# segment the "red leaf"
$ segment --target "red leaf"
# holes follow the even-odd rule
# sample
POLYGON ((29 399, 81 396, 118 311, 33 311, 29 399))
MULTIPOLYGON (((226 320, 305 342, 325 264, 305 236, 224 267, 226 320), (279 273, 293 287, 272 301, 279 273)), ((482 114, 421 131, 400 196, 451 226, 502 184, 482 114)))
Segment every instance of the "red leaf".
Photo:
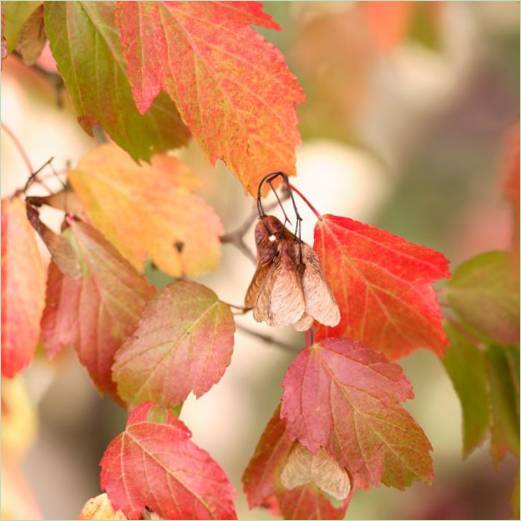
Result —
MULTIPOLYGON (((50 264, 47 288, 47 301, 42 320, 42 335, 44 344, 49 356, 53 356, 64 347, 72 347, 77 351, 79 358, 100 390, 115 394, 115 385, 110 375, 115 353, 124 341, 135 329, 146 302, 154 293, 154 289, 117 252, 97 231, 88 224, 73 221, 62 237, 62 241, 68 241, 72 248, 67 249, 76 257, 68 260, 70 265, 76 264, 80 273, 76 277, 63 273, 54 262, 50 264)), ((64 259, 56 257, 56 262, 64 263, 64 259)))
POLYGON ((118 351, 113 370, 113 379, 117 382, 119 395, 129 403, 141 403, 148 400, 166 407, 173 407, 185 400, 192 390, 198 398, 221 378, 231 359, 235 326, 230 307, 219 300, 216 294, 204 286, 194 282, 179 280, 166 287, 147 305, 135 334, 118 351))
POLYGON ((431 285, 437 279, 449 277, 448 262, 443 255, 426 247, 414 244, 388 232, 347 218, 325 215, 316 224, 314 248, 318 255, 326 278, 332 289, 341 312, 341 321, 336 327, 330 328, 316 324, 317 339, 338 336, 354 339, 369 347, 382 351, 390 358, 396 358, 407 354, 421 347, 429 348, 439 355, 443 354, 447 341, 441 322, 442 317, 434 290, 431 285))
POLYGON ((279 27, 263 10, 260 4, 251 2, 118 2, 116 19, 121 35, 122 50, 126 59, 133 95, 140 112, 144 113, 161 90, 166 91, 175 102, 184 122, 205 150, 213 164, 219 157, 235 172, 247 190, 254 196, 261 178, 271 172, 282 171, 290 175, 295 173, 295 146, 300 142, 295 105, 303 101, 303 94, 293 75, 289 72, 280 51, 266 41, 249 26, 255 24, 274 29, 279 27))
POLYGON ((330 501, 315 484, 310 483, 290 490, 284 488, 280 480, 280 475, 286 463, 291 450, 297 443, 287 434, 285 421, 280 418, 280 411, 278 407, 260 439, 254 455, 244 473, 243 478, 244 489, 250 508, 262 506, 281 513, 285 519, 343 519, 351 498, 351 494, 335 508, 330 501))
POLYGON ((2 340, 2 376, 12 377, 30 363, 40 335, 40 318, 44 307, 45 287, 45 268, 37 246, 35 234, 26 216, 25 205, 18 197, 2 200, 2 340))
POLYGON ((224 472, 209 454, 190 441, 191 434, 182 422, 169 413, 167 423, 154 423, 146 419, 152 405, 148 403, 135 408, 129 416, 126 429, 109 444, 101 461, 101 488, 106 491, 115 510, 120 510, 130 519, 140 519, 146 507, 165 519, 237 519, 233 503, 234 491, 224 472))
POLYGON ((400 406, 400 402, 413 397, 412 387, 398 365, 387 361, 384 356, 353 341, 330 338, 314 345, 299 354, 288 370, 284 380, 281 416, 287 420, 287 432, 314 453, 323 446, 347 469, 357 488, 364 488, 382 483, 399 488, 407 486, 415 479, 431 480, 432 475, 431 446, 424 433, 407 411, 400 406))

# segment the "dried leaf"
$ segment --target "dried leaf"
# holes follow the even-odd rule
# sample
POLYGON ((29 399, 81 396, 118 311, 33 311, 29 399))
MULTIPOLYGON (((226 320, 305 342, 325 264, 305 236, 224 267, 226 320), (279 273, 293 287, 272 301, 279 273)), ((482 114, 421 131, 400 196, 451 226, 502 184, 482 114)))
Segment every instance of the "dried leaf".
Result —
POLYGON ((35 234, 26 216, 25 205, 19 198, 2 199, 2 376, 12 377, 24 368, 30 363, 40 335, 40 318, 44 307, 45 289, 45 268, 37 246, 35 234))
POLYGON ((443 255, 428 248, 410 243, 399 237, 388 232, 347 218, 325 215, 316 224, 314 247, 327 280, 341 311, 341 322, 334 328, 316 325, 316 339, 339 336, 354 339, 369 347, 384 352, 389 358, 396 358, 407 354, 421 347, 429 348, 439 355, 443 354, 447 340, 441 321, 441 314, 435 293, 431 285, 436 279, 449 277, 448 262, 443 255))
POLYGON ((115 511, 106 493, 104 493, 90 499, 86 502, 79 515, 79 520, 125 520, 127 519, 123 513, 119 510, 115 511))
POLYGON ((387 361, 383 355, 346 339, 336 339, 330 338, 313 345, 300 353, 288 370, 284 380, 281 416, 286 419, 288 433, 313 452, 325 447, 339 464, 347 469, 355 487, 361 488, 382 484, 399 488, 407 487, 414 479, 430 480, 432 476, 431 446, 423 431, 399 402, 413 397, 412 389, 399 366, 387 361))
POLYGON ((234 172, 250 194, 255 195, 261 178, 272 172, 282 171, 289 175, 295 174, 295 146, 300 142, 295 105, 303 101, 303 94, 293 75, 288 70, 282 54, 251 28, 252 24, 274 29, 279 28, 271 17, 263 12, 261 4, 254 2, 163 2, 118 2, 116 18, 120 31, 123 52, 126 58, 133 95, 140 112, 144 113, 162 89, 175 101, 184 122, 207 153, 212 163, 219 158, 234 172))
POLYGON ((141 403, 148 400, 160 405, 171 408, 183 402, 192 390, 198 398, 221 378, 230 362, 233 347, 234 319, 229 306, 221 302, 213 291, 195 282, 177 281, 164 288, 146 307, 135 334, 118 351, 113 370, 113 379, 117 382, 119 395, 129 403, 141 403))
POLYGON ((152 404, 148 403, 135 408, 129 416, 125 431, 116 437, 108 446, 101 461, 101 488, 105 490, 114 508, 122 510, 129 519, 140 519, 146 506, 165 519, 237 519, 233 503, 234 491, 224 472, 208 454, 189 440, 191 434, 181 421, 169 413, 166 423, 154 423, 147 419, 152 404))
POLYGON ((174 276, 196 276, 215 268, 220 258, 220 236, 223 231, 220 219, 206 202, 190 192, 200 183, 177 158, 166 156, 153 156, 151 166, 139 166, 125 153, 114 145, 102 145, 92 150, 81 159, 76 168, 70 172, 70 181, 91 222, 109 239, 123 256, 137 269, 142 271, 146 260, 150 259, 163 271, 174 276))
MULTIPOLYGON (((285 422, 280 417, 280 409, 277 408, 257 445, 255 453, 243 475, 244 488, 250 508, 261 506, 272 509, 276 513, 280 512, 286 519, 343 519, 350 500, 350 495, 337 505, 333 505, 331 499, 313 483, 308 483, 289 489, 284 486, 284 479, 282 475, 289 465, 295 467, 290 458, 293 453, 299 454, 301 445, 287 434, 285 422)), ((332 459, 333 465, 329 464, 318 479, 324 484, 328 484, 345 471, 332 459)), ((292 478, 299 476, 292 472, 292 478)))
POLYGON ((246 294, 245 307, 252 307, 255 320, 274 326, 282 326, 293 325, 299 331, 309 329, 314 319, 326 325, 336 325, 340 319, 340 313, 330 290, 323 277, 318 259, 312 249, 296 237, 274 216, 264 216, 256 225, 255 234, 257 249, 257 268, 246 294))

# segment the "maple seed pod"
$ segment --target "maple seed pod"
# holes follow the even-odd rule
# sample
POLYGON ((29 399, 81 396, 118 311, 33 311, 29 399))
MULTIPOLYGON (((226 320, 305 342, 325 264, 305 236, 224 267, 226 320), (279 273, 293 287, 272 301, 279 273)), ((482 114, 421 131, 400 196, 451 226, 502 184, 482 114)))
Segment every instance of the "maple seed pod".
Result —
POLYGON ((255 238, 257 249, 257 268, 246 294, 245 307, 252 308, 255 320, 274 326, 284 326, 293 325, 297 331, 304 331, 310 328, 315 320, 327 326, 336 326, 340 320, 340 312, 322 272, 318 258, 312 249, 293 234, 275 216, 264 216, 258 220, 255 231, 255 238))
POLYGON ((291 489, 308 484, 314 484, 328 495, 338 500, 343 500, 347 498, 351 489, 351 482, 348 474, 324 449, 320 449, 317 453, 313 453, 297 442, 292 449, 282 470, 280 477, 282 485, 287 489, 291 489))

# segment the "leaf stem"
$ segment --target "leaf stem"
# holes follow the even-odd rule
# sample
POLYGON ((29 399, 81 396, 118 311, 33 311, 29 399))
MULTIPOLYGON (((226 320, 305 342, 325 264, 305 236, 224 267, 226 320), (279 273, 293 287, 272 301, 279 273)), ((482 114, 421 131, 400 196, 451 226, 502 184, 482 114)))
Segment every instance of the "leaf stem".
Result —
POLYGON ((311 203, 307 198, 307 197, 303 195, 301 191, 293 185, 289 183, 288 184, 288 185, 291 191, 295 192, 304 202, 311 210, 320 221, 322 218, 322 216, 311 203))
POLYGON ((263 342, 287 351, 295 353, 300 351, 301 349, 291 344, 280 341, 273 337, 273 336, 261 333, 241 324, 236 324, 237 330, 257 338, 263 342))

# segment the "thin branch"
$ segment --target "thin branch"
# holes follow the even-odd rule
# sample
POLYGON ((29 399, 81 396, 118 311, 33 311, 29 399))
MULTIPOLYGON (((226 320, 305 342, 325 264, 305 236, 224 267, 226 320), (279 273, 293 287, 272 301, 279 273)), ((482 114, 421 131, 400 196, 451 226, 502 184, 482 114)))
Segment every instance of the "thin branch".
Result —
POLYGON ((1 127, 11 139, 24 161, 26 165, 30 175, 32 175, 34 169, 28 155, 25 150, 23 146, 17 137, 12 131, 6 124, 2 122, 1 127))
MULTIPOLYGON (((246 244, 244 238, 253 224, 259 218, 257 207, 254 207, 243 223, 236 229, 221 236, 220 240, 222 244, 230 244, 236 247, 240 251, 254 264, 256 264, 256 256, 246 244)), ((267 211, 273 210, 279 206, 279 201, 282 202, 288 199, 290 193, 286 190, 283 190, 277 202, 274 202, 266 207, 267 211)))
POLYGON ((300 351, 302 349, 293 345, 279 340, 270 335, 264 334, 256 331, 240 324, 236 324, 236 328, 240 331, 249 335, 255 337, 265 343, 281 349, 295 353, 300 351))

